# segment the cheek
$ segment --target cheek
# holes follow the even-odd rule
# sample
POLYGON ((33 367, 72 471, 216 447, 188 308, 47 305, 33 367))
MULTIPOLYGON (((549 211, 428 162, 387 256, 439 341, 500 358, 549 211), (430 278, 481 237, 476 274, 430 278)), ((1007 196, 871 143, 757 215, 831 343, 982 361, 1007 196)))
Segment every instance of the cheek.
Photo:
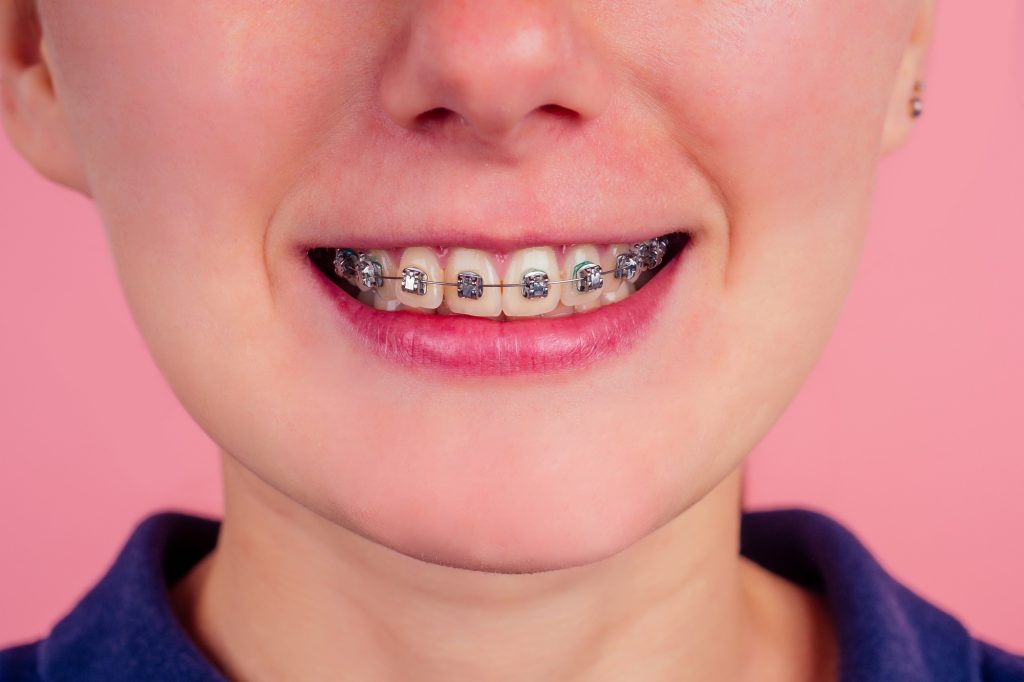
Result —
MULTIPOLYGON (((115 247, 133 250, 131 261, 157 249, 169 260, 203 258, 203 252, 231 252, 261 258, 261 237, 274 209, 313 151, 331 134, 327 118, 344 119, 338 88, 322 83, 328 76, 335 85, 345 83, 358 67, 350 41, 330 40, 320 27, 358 19, 320 3, 255 3, 224 0, 214 3, 168 0, 157 13, 144 4, 114 0, 98 0, 94 4, 66 3, 60 13, 56 38, 60 44, 59 80, 71 105, 70 120, 93 170, 95 199, 110 216, 115 247), (126 217, 144 216, 128 229, 126 217)), ((369 43, 376 39, 362 32, 369 43)))
POLYGON ((681 123, 685 144, 716 184, 729 214, 729 267, 725 282, 739 293, 746 285, 778 286, 779 299, 831 314, 819 301, 841 297, 857 261, 875 177, 884 119, 893 83, 914 16, 912 2, 849 0, 762 0, 746 3, 706 3, 707 15, 695 17, 677 43, 684 46, 681 60, 653 77, 666 84, 666 107, 681 123), (824 296, 818 288, 816 305, 808 294, 821 285, 832 295, 824 296))
POLYGON ((852 178, 861 186, 875 164, 881 125, 900 54, 900 45, 913 19, 907 2, 851 0, 763 0, 741 3, 725 1, 685 4, 689 9, 679 15, 677 32, 661 53, 671 57, 648 61, 649 83, 661 85, 658 92, 670 117, 674 118, 688 148, 699 157, 732 206, 753 198, 815 199, 813 188, 852 178))
POLYGON ((255 346, 273 313, 264 245, 274 211, 311 158, 333 133, 332 124, 346 120, 341 86, 356 78, 358 46, 379 43, 367 21, 341 3, 256 3, 238 0, 198 3, 188 0, 167 0, 156 13, 151 4, 117 0, 98 0, 88 3, 64 3, 52 9, 55 42, 60 46, 55 79, 69 107, 69 123, 90 169, 92 194, 103 216, 127 300, 155 356, 172 383, 179 374, 211 375, 208 365, 220 364, 224 354, 255 346), (354 26, 364 41, 336 40, 322 26, 354 26))
POLYGON ((720 357, 709 383, 744 387, 738 394, 709 390, 695 397, 706 410, 707 440, 731 452, 746 452, 777 417, 813 365, 832 331, 855 272, 866 227, 885 114, 905 40, 911 29, 916 3, 855 0, 722 2, 663 4, 659 24, 675 27, 672 34, 638 62, 644 84, 651 84, 669 128, 677 130, 680 147, 688 151, 715 185, 728 214, 727 261, 716 319, 721 326, 709 341, 720 357), (735 429, 719 415, 744 415, 745 429, 735 429))

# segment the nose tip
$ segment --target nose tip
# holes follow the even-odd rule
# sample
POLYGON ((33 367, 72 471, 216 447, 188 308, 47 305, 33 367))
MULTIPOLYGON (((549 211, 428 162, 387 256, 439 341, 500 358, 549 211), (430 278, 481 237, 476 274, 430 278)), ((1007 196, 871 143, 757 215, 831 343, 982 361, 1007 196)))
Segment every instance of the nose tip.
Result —
POLYGON ((448 136, 464 136, 492 144, 507 144, 528 134, 526 129, 579 125, 600 115, 610 100, 609 75, 585 26, 573 18, 566 4, 554 0, 550 2, 495 0, 480 2, 459 2, 452 0, 425 0, 409 13, 402 40, 396 45, 381 78, 381 107, 394 122, 407 129, 422 132, 443 128, 448 136), (546 120, 548 127, 535 125, 546 120))

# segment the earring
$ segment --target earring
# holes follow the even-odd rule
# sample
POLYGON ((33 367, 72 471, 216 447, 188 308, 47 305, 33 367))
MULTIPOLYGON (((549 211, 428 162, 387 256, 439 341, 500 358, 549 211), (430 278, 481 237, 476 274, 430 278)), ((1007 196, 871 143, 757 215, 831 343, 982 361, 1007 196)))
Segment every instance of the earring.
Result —
POLYGON ((910 101, 910 111, 911 117, 915 119, 920 117, 923 112, 923 101, 922 96, 924 84, 922 80, 916 80, 914 86, 913 91, 913 95, 910 101))

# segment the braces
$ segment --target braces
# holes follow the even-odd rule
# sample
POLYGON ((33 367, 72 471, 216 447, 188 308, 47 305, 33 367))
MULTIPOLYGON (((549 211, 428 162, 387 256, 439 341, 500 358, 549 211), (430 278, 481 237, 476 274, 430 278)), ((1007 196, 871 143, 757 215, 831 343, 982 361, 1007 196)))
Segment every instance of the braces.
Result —
POLYGON ((363 292, 381 288, 386 280, 399 280, 402 291, 416 295, 426 295, 428 285, 457 287, 457 295, 461 298, 480 299, 486 288, 519 288, 526 299, 545 298, 549 293, 551 284, 575 283, 577 293, 585 293, 603 288, 604 276, 611 274, 616 278, 634 282, 642 272, 655 268, 662 263, 668 244, 666 237, 659 237, 634 244, 628 252, 617 255, 614 269, 603 270, 592 261, 584 261, 575 265, 571 279, 551 280, 545 271, 534 269, 525 272, 520 283, 484 283, 481 275, 471 271, 459 272, 455 282, 429 280, 425 271, 412 266, 404 268, 400 275, 386 275, 380 262, 370 258, 366 252, 345 248, 336 248, 333 264, 337 275, 353 283, 363 292))

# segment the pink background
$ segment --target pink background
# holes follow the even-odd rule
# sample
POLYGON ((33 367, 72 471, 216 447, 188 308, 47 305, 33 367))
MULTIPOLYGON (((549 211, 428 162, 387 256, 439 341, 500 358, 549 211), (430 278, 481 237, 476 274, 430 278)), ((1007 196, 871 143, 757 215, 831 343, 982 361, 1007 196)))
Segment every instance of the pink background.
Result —
MULTIPOLYGON (((976 635, 1024 653, 1024 272, 1024 5, 1013 0, 942 4, 926 90, 926 112, 910 144, 883 164, 873 224, 860 274, 831 344, 800 396, 749 460, 749 506, 807 505, 828 512, 852 529, 890 572, 927 598, 961 618, 976 635)), ((138 518, 164 506, 217 515, 221 501, 215 448, 178 405, 149 358, 121 297, 101 226, 89 202, 40 179, 0 139, 0 548, 0 646, 43 634, 106 569, 138 518)))

